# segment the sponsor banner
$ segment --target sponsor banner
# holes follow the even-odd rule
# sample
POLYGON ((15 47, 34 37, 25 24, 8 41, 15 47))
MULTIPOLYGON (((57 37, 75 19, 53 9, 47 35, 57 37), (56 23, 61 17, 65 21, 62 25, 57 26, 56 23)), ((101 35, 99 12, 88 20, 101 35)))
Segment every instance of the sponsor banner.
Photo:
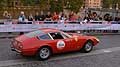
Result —
POLYGON ((8 25, 0 25, 0 32, 26 32, 36 30, 42 28, 53 28, 62 30, 66 31, 75 30, 120 30, 120 24, 12 24, 8 25))

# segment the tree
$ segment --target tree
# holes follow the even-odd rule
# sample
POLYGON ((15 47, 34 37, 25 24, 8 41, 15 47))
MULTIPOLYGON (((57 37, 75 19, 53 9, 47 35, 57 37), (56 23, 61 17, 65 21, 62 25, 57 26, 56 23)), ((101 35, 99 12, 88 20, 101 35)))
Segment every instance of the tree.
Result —
MULTIPOLYGON (((66 5, 66 9, 72 10, 73 11, 78 12, 82 5, 84 0, 20 0, 24 7, 25 6, 38 6, 42 9, 40 10, 46 10, 51 9, 49 10, 53 12, 54 11, 58 12, 63 11, 63 8, 64 10, 66 5)), ((6 6, 8 5, 8 1, 14 1, 12 0, 0 0, 0 6, 3 6, 1 7, 6 6)))
POLYGON ((36 1, 37 0, 21 0, 21 2, 22 2, 24 6, 34 6, 36 1))
POLYGON ((0 7, 6 7, 7 5, 7 0, 0 0, 0 7))
POLYGON ((82 7, 84 0, 66 0, 66 9, 68 9, 75 12, 78 12, 81 7, 82 7))
POLYGON ((49 7, 48 0, 40 0, 38 5, 41 9, 42 10, 48 10, 49 7))
POLYGON ((50 11, 55 12, 53 11, 59 12, 63 11, 63 9, 62 0, 51 0, 50 3, 50 7, 51 5, 50 10, 50 11))
MULTIPOLYGON (((117 3, 120 6, 120 0, 103 0, 103 8, 110 8, 111 6, 112 8, 116 8, 117 3)), ((120 7, 119 7, 120 8, 120 7)))
POLYGON ((47 4, 48 6, 47 0, 21 0, 21 2, 22 2, 24 6, 37 6, 41 8, 41 10, 43 10, 47 9, 47 4))
POLYGON ((82 5, 83 5, 83 1, 85 0, 50 0, 51 10, 52 11, 59 11, 57 12, 63 11, 64 7, 66 7, 64 8, 72 11, 77 12, 78 12, 82 5))
POLYGON ((116 7, 120 8, 119 5, 120 7, 120 0, 114 0, 113 3, 113 8, 118 8, 116 7))
POLYGON ((103 0, 103 8, 111 8, 109 7, 114 8, 116 2, 120 2, 117 0, 103 0))

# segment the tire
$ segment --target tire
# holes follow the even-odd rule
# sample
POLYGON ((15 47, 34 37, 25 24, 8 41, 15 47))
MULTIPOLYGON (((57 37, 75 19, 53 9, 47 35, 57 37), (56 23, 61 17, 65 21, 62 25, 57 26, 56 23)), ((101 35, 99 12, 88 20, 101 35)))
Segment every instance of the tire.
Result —
POLYGON ((89 40, 89 41, 86 42, 81 50, 82 52, 87 53, 91 52, 93 48, 93 42, 89 40))
POLYGON ((49 58, 51 55, 51 51, 49 47, 43 47, 41 48, 40 48, 37 54, 37 58, 40 60, 45 60, 49 59, 49 58))

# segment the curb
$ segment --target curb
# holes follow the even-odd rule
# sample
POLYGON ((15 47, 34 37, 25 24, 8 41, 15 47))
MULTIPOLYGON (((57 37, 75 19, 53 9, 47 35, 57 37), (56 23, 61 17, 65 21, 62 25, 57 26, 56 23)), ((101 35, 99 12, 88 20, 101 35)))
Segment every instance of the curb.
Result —
POLYGON ((87 33, 84 35, 120 35, 120 33, 87 33))
POLYGON ((8 36, 3 35, 1 36, 0 37, 1 38, 13 38, 17 36, 18 35, 6 35, 8 36))

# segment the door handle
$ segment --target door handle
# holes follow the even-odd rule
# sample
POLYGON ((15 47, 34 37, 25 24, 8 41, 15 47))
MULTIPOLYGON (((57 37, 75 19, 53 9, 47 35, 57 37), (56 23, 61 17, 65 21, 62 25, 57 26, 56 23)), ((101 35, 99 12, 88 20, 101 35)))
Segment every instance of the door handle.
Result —
POLYGON ((67 41, 72 41, 72 39, 70 39, 65 41, 69 42, 67 41))

